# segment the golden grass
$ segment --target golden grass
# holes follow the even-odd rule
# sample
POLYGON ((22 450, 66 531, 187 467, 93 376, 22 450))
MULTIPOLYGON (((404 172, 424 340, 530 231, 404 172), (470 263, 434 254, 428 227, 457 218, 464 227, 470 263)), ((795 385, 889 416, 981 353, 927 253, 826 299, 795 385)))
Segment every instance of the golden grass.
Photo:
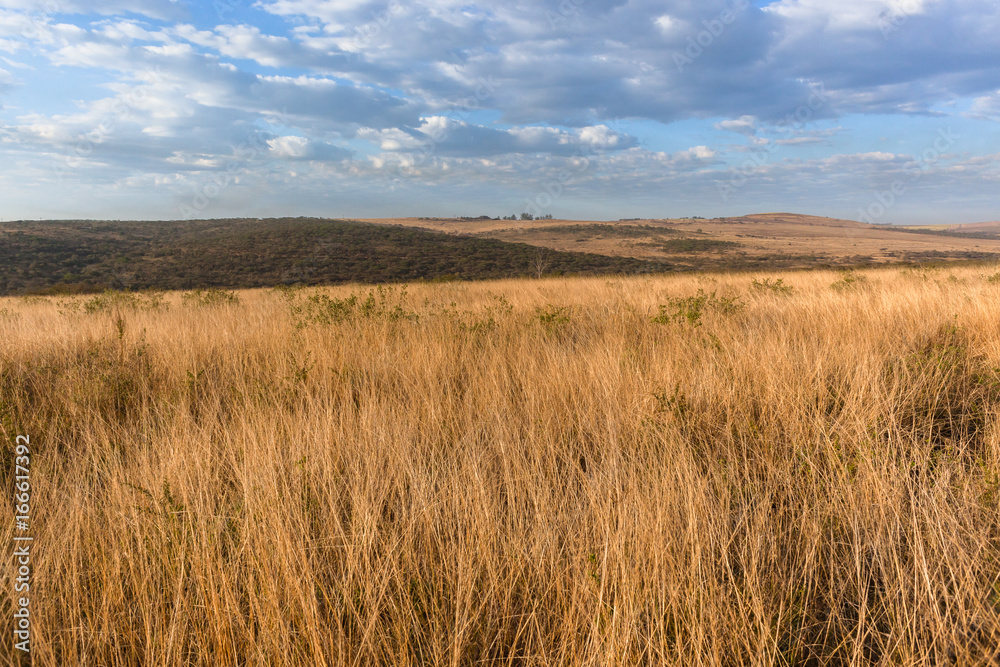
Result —
MULTIPOLYGON (((118 305, 92 315, 52 301, 0 300, 0 416, 4 438, 2 486, 11 497, 13 435, 29 433, 33 444, 34 576, 31 601, 35 665, 548 665, 995 664, 1000 658, 1000 286, 971 267, 936 271, 874 270, 853 283, 827 272, 770 275, 795 288, 791 294, 750 287, 750 275, 454 283, 385 290, 366 304, 367 288, 241 292, 239 305, 193 307, 168 294, 166 310, 134 310, 118 305), (712 308, 711 293, 738 298, 742 308, 712 308)), ((12 609, 11 564, 3 565, 0 607, 12 609)), ((16 664, 9 631, 4 632, 2 664, 16 664)), ((10 545, 14 526, 4 520, 4 543, 10 545)))
MULTIPOLYGON (((368 219, 367 222, 418 227, 456 234, 467 234, 534 245, 561 251, 579 251, 665 261, 672 265, 686 265, 712 269, 757 261, 764 267, 784 258, 784 267, 807 268, 843 265, 854 266, 868 262, 892 264, 909 257, 912 261, 971 259, 970 253, 1000 254, 1000 240, 923 234, 909 234, 880 225, 797 214, 765 213, 732 218, 709 219, 637 220, 628 222, 574 221, 560 220, 508 221, 445 219, 368 219), (598 228, 609 224, 626 228, 632 224, 660 226, 689 237, 739 243, 739 249, 697 253, 667 251, 655 244, 646 245, 631 238, 607 234, 598 228), (569 225, 580 229, 575 234, 557 233, 551 231, 569 225)), ((1000 233, 1000 223, 976 223, 962 227, 963 232, 1000 233)), ((919 230, 938 230, 955 229, 953 225, 908 227, 919 230)))

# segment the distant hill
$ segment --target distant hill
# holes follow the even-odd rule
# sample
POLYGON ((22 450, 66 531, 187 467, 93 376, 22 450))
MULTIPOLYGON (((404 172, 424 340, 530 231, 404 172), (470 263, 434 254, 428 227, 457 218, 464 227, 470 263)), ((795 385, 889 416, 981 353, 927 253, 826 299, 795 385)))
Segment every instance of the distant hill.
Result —
POLYGON ((778 223, 821 227, 862 229, 871 228, 868 224, 856 221, 791 213, 761 213, 732 218, 722 218, 716 220, 730 220, 734 222, 743 222, 773 224, 778 223))
POLYGON ((696 218, 616 221, 506 220, 479 218, 365 220, 361 221, 305 218, 208 220, 157 222, 103 221, 25 221, 0 223, 0 294, 94 291, 108 288, 192 289, 202 287, 264 287, 285 284, 375 283, 449 279, 488 279, 550 274, 607 274, 705 270, 758 270, 974 260, 991 262, 1000 258, 1000 237, 989 232, 996 223, 930 228, 873 226, 857 222, 788 213, 768 213, 729 218, 696 218))
POLYGON ((616 221, 516 220, 495 220, 476 218, 370 220, 375 223, 408 225, 454 234, 521 242, 563 251, 578 250, 668 263, 676 270, 842 267, 886 264, 961 261, 993 261, 1000 257, 1000 235, 991 234, 985 225, 978 228, 951 231, 947 228, 897 227, 783 212, 722 218, 636 219, 616 221))
POLYGON ((170 222, 67 221, 0 223, 0 294, 89 291, 111 288, 189 289, 203 287, 260 287, 284 284, 374 283, 442 279, 484 279, 549 274, 645 273, 670 269, 661 262, 580 252, 557 252, 526 244, 451 235, 419 229, 340 220, 290 218, 180 221, 170 222))
POLYGON ((1000 235, 1000 221, 988 222, 961 224, 948 226, 948 230, 963 233, 979 233, 1000 235))

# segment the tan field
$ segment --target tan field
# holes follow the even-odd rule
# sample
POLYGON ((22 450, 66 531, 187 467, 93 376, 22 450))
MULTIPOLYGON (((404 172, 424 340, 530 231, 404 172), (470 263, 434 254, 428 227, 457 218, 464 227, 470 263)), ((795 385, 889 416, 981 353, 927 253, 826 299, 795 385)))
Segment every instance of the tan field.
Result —
POLYGON ((949 231, 970 232, 974 232, 990 234, 996 234, 1000 233, 1000 221, 993 222, 973 223, 968 224, 954 225, 948 227, 949 231))
MULTIPOLYGON (((375 290, 353 287, 219 294, 0 299, 0 423, 4 438, 2 488, 14 488, 14 436, 30 435, 33 659, 35 665, 320 665, 986 665, 1000 659, 1000 268, 692 275, 430 284, 375 290)), ((0 606, 11 609, 14 588, 4 567, 0 606)), ((5 545, 16 536, 12 521, 2 522, 5 545)), ((12 652, 0 653, 0 664, 18 664, 12 652)))
POLYGON ((420 227, 433 230, 530 244, 562 251, 579 251, 666 261, 683 268, 697 269, 782 267, 792 268, 909 262, 981 259, 983 254, 1000 254, 1000 239, 967 238, 911 232, 907 230, 995 234, 1000 232, 1000 223, 891 228, 852 221, 786 213, 766 213, 740 217, 708 219, 632 220, 616 222, 556 220, 511 221, 497 220, 408 218, 363 220, 369 222, 420 227), (669 245, 675 239, 723 242, 715 247, 710 243, 703 243, 704 248, 669 245))

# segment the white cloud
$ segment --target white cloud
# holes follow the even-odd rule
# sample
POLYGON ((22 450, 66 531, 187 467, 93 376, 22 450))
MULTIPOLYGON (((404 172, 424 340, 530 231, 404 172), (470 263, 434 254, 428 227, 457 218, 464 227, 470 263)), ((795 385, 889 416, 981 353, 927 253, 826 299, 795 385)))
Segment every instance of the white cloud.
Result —
POLYGON ((709 160, 717 156, 717 152, 714 150, 706 146, 697 146, 678 153, 678 157, 695 159, 700 160, 709 160))
POLYGON ((973 102, 970 109, 969 114, 972 117, 992 120, 996 120, 1000 119, 1000 89, 995 93, 978 97, 973 102))
POLYGON ((378 144, 381 150, 393 152, 432 152, 437 155, 458 156, 490 156, 514 154, 589 155, 594 153, 624 149, 636 144, 636 138, 613 131, 605 125, 569 130, 539 126, 498 129, 441 116, 430 116, 422 119, 419 126, 408 131, 397 128, 381 130, 364 128, 357 136, 378 144))
POLYGON ((284 160, 318 160, 338 162, 350 158, 350 152, 344 149, 327 143, 314 141, 308 138, 299 136, 280 136, 268 140, 269 152, 272 157, 284 160))
POLYGON ((269 2, 259 2, 255 5, 274 14, 285 16, 307 16, 328 24, 336 25, 345 13, 355 12, 360 9, 378 6, 373 0, 274 0, 269 2))
POLYGON ((1 0, 0 8, 23 11, 39 17, 57 13, 62 14, 91 14, 116 15, 130 13, 143 15, 153 18, 165 20, 179 19, 185 14, 182 6, 174 0, 89 0, 82 2, 75 0, 1 0))
POLYGON ((752 137, 757 135, 757 120, 755 116, 745 115, 737 119, 723 121, 716 123, 715 127, 718 129, 737 133, 752 137))
POLYGON ((658 17, 654 20, 655 25, 663 32, 668 34, 680 28, 680 22, 672 16, 666 14, 658 17))
MULTIPOLYGON (((405 188, 464 187, 471 193, 531 191, 543 177, 588 164, 578 177, 608 201, 711 196, 722 166, 764 146, 813 146, 790 154, 826 157, 800 162, 775 158, 759 171, 794 198, 802 181, 840 201, 866 177, 882 178, 913 160, 900 149, 873 152, 860 134, 816 128, 814 121, 875 114, 912 117, 968 108, 969 123, 1000 118, 1000 79, 991 59, 1000 22, 995 0, 786 0, 744 10, 680 72, 672 54, 684 51, 731 2, 727 0, 590 0, 563 14, 559 3, 533 0, 415 0, 405 3, 365 0, 266 0, 233 8, 224 21, 186 15, 185 4, 159 0, 61 0, 65 13, 46 15, 39 0, 0 0, 0 48, 25 64, 0 59, 0 90, 4 103, 0 132, 9 183, 43 173, 44 161, 58 163, 101 127, 103 134, 68 178, 93 185, 151 183, 167 192, 190 186, 232 160, 242 146, 253 145, 254 158, 240 164, 240 188, 292 183, 298 192, 325 181, 362 193, 371 179, 402 164, 408 171, 405 188), (808 123, 782 128, 776 122, 809 104, 812 89, 822 83, 828 101, 810 110, 808 123), (738 145, 703 146, 713 128, 749 137, 738 145), (55 82, 79 75, 101 86, 64 95, 55 82), (51 85, 46 108, 30 108, 39 95, 18 96, 20 88, 51 85), (643 149, 632 127, 643 127, 671 151, 643 149), (889 16, 894 30, 885 36, 878 23, 889 16), (253 25, 260 10, 273 16, 253 25)), ((968 195, 973 175, 996 179, 996 160, 976 164, 970 156, 939 167, 920 184, 929 193, 945 182, 968 195)), ((993 155, 1000 148, 992 138, 983 150, 993 155)), ((759 186, 760 202, 771 186, 759 186)))
POLYGON ((881 152, 871 152, 867 153, 858 154, 852 157, 862 161, 871 161, 884 162, 896 160, 897 158, 896 154, 881 152))
MULTIPOLYGON (((12 54, 26 47, 22 42, 8 39, 0 39, 0 51, 12 54)), ((5 57, 2 60, 9 62, 5 57)))
POLYGON ((879 22, 894 18, 898 21, 906 17, 915 16, 926 13, 929 7, 940 0, 840 0, 834 4, 820 0, 781 0, 765 7, 764 11, 771 12, 803 26, 812 26, 821 25, 828 30, 877 30, 879 22))

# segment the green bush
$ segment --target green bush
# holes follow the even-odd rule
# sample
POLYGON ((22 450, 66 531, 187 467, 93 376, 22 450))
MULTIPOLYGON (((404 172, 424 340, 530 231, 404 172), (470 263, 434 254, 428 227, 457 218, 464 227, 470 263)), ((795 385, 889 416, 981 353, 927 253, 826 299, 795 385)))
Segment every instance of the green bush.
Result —
POLYGON ((681 323, 687 323, 695 327, 701 326, 704 312, 711 311, 726 315, 738 312, 743 306, 736 297, 718 297, 716 292, 707 293, 700 288, 695 296, 669 299, 667 304, 659 307, 659 314, 651 320, 655 323, 664 324, 672 322, 681 323))
POLYGON ((841 279, 831 284, 831 288, 837 291, 847 291, 861 287, 867 284, 867 277, 853 273, 846 273, 841 279))
POLYGON ((315 294, 306 298, 304 302, 292 305, 292 312, 297 320, 297 326, 301 328, 309 324, 327 325, 344 321, 349 319, 354 315, 358 301, 357 295, 353 294, 346 298, 341 299, 333 298, 325 294, 315 294))
POLYGON ((344 298, 334 298, 322 293, 310 295, 303 300, 299 300, 294 290, 283 291, 283 295, 289 303, 295 326, 300 329, 310 325, 329 325, 358 318, 394 321, 403 320, 418 320, 417 314, 403 307, 407 292, 406 287, 379 286, 374 290, 370 290, 364 300, 356 292, 344 298))
POLYGON ((88 314, 97 314, 123 310, 144 311, 152 311, 166 309, 167 305, 163 300, 163 295, 159 293, 144 294, 124 291, 107 290, 83 303, 83 310, 88 314))
POLYGON ((541 324, 548 330, 552 331, 556 329, 560 326, 569 322, 571 317, 569 315, 570 309, 567 307, 550 306, 543 308, 540 307, 536 308, 536 316, 541 324))
POLYGON ((183 305, 191 307, 234 306, 240 304, 240 299, 234 292, 216 288, 210 288, 208 289, 198 289, 182 294, 182 301, 183 305))
POLYGON ((753 279, 751 285, 751 289, 757 292, 770 293, 786 295, 791 294, 795 289, 791 286, 785 284, 783 279, 778 279, 774 281, 768 278, 761 281, 753 279))

